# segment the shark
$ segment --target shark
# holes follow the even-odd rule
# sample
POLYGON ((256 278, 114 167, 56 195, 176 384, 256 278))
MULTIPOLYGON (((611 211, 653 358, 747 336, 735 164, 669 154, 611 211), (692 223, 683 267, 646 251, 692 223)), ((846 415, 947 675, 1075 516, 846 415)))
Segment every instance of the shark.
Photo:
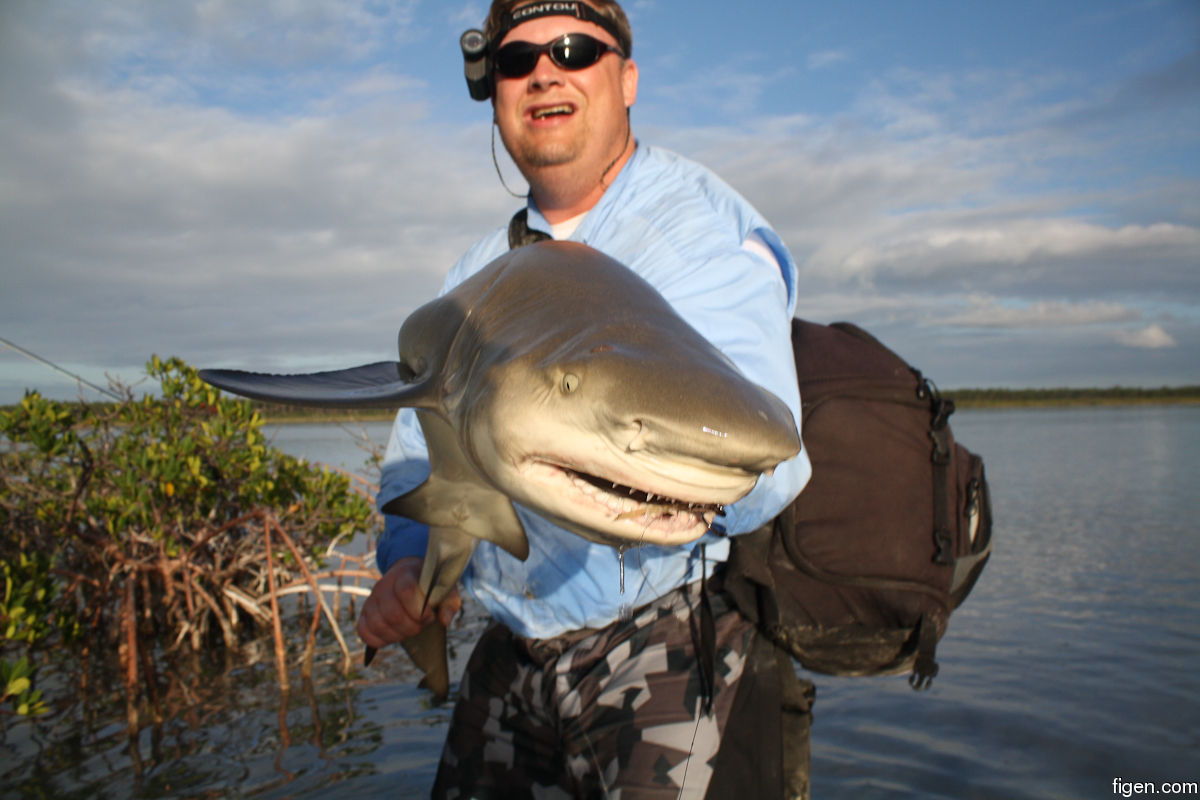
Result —
MULTIPOLYGON (((479 541, 489 541, 523 561, 530 549, 516 506, 522 506, 591 541, 623 550, 640 545, 683 545, 704 536, 724 509, 750 492, 760 477, 801 452, 801 441, 792 412, 781 399, 744 376, 734 363, 683 319, 651 284, 621 263, 582 243, 543 241, 512 250, 405 318, 398 337, 399 359, 328 372, 286 375, 226 369, 201 369, 200 377, 215 387, 256 400, 322 407, 414 409, 428 447, 430 474, 420 486, 384 504, 381 510, 428 524, 431 533, 419 584, 427 606, 435 609, 457 583, 479 541)), ((424 675, 423 684, 441 700, 449 689, 445 628, 435 622, 401 644, 424 675)))

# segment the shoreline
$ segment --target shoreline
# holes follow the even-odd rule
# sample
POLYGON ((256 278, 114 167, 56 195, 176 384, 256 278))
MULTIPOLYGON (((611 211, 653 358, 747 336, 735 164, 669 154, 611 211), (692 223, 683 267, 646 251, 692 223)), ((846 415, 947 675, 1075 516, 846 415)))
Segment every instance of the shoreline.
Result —
MULTIPOLYGON (((1025 389, 970 388, 953 390, 942 390, 942 396, 953 401, 958 410, 998 409, 1175 406, 1200 405, 1200 384, 1176 387, 1142 388, 1137 387, 1025 389)), ((311 423, 372 423, 393 421, 396 412, 391 410, 343 410, 262 404, 254 404, 264 423, 277 425, 311 423)), ((12 410, 13 405, 0 407, 0 411, 12 410)))
POLYGON ((943 396, 953 400, 958 409, 1056 407, 1071 408, 1131 406, 1200 405, 1200 386, 1191 386, 1147 388, 1135 387, 1119 387, 1076 389, 1063 387, 1048 389, 987 389, 971 388, 941 391, 943 396))
POLYGON ((998 400, 992 401, 970 400, 960 400, 950 393, 948 396, 955 401, 956 410, 1028 409, 1043 408, 1061 408, 1132 407, 1189 406, 1200 405, 1200 398, 1176 399, 1148 399, 1144 400, 1124 399, 1060 400, 998 400))
POLYGON ((324 412, 308 414, 291 410, 283 413, 273 414, 267 408, 258 408, 259 413, 265 424, 274 425, 313 423, 362 423, 391 422, 395 417, 395 412, 356 412, 332 413, 324 412))

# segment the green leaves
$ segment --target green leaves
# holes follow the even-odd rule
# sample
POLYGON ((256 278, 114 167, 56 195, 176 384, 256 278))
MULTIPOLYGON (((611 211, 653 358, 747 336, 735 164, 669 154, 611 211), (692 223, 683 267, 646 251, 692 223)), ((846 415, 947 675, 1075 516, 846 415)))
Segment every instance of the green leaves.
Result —
POLYGON ((195 370, 175 357, 164 361, 155 355, 147 364, 147 373, 160 382, 162 395, 110 406, 73 407, 29 393, 18 407, 0 415, 0 432, 18 448, 7 454, 18 462, 9 470, 37 482, 55 502, 32 504, 25 509, 44 526, 64 526, 71 514, 105 521, 101 527, 114 538, 132 529, 178 548, 177 533, 195 522, 235 518, 253 507, 288 508, 297 503, 314 518, 306 523, 320 539, 335 536, 347 523, 365 525, 372 512, 368 500, 350 494, 350 479, 308 466, 266 446, 260 417, 246 401, 228 399, 200 380, 195 370), (65 496, 86 478, 88 486, 78 494, 79 506, 73 509, 65 496))
MULTIPOLYGON (((19 554, 16 558, 0 560, 0 573, 3 577, 3 593, 0 597, 0 646, 13 642, 31 645, 49 635, 56 621, 53 603, 57 591, 49 573, 49 558, 42 554, 19 554)), ((9 701, 14 713, 22 716, 43 713, 48 709, 42 701, 40 691, 33 689, 34 668, 26 657, 22 657, 14 663, 0 659, 0 702, 9 701)))
MULTIPOLYGON (((248 402, 227 398, 198 378, 197 371, 179 359, 152 357, 145 368, 161 389, 158 395, 136 398, 126 389, 124 402, 86 405, 60 403, 29 392, 18 405, 0 411, 0 553, 5 585, 0 615, 0 655, 17 647, 28 649, 71 640, 83 629, 114 632, 118 602, 134 584, 142 635, 159 637, 159 641, 210 648, 215 628, 223 632, 220 641, 233 642, 233 632, 254 623, 228 602, 227 586, 253 598, 265 592, 263 518, 276 519, 306 556, 315 562, 333 539, 376 524, 372 503, 345 475, 304 463, 266 445, 262 419, 248 402)), ((23 713, 36 713, 40 700, 32 686, 33 669, 25 658, 3 664, 5 695, 23 713)), ((295 559, 276 552, 285 566, 295 559)))
POLYGON ((49 558, 40 552, 28 556, 22 552, 14 559, 6 558, 0 561, 0 573, 3 579, 3 594, 0 598, 0 642, 13 641, 31 644, 46 636, 51 629, 50 614, 56 590, 49 573, 49 558))
POLYGON ((75 442, 73 412, 65 403, 44 400, 37 392, 27 393, 18 406, 8 413, 0 414, 0 434, 12 441, 22 441, 42 455, 52 457, 61 455, 75 442))
POLYGON ((28 659, 24 657, 13 663, 0 660, 0 702, 8 701, 11 705, 14 713, 21 716, 34 715, 46 713, 49 709, 42 700, 40 690, 32 689, 32 677, 34 670, 28 659))

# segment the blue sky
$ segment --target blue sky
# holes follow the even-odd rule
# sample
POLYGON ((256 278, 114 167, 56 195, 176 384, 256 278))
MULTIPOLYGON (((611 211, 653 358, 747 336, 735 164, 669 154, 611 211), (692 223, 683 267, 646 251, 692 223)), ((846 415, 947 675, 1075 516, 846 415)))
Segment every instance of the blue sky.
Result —
MULTIPOLYGON (((945 387, 1197 384, 1200 378, 1200 5, 1193 0, 1109 2, 760 2, 744 4, 634 0, 628 4, 641 76, 634 135, 705 162, 758 206, 779 230, 801 266, 800 315, 820 322, 849 318, 872 331, 945 387)), ((433 295, 459 253, 518 207, 496 178, 489 156, 489 109, 468 99, 457 36, 483 19, 484 2, 348 0, 207 0, 203 2, 3 0, 0 17, 0 335, 101 384, 110 376, 136 383, 150 354, 178 355, 195 364, 295 370, 336 368, 394 356, 395 333, 406 314, 433 295)), ((0 350, 0 403, 16 401, 28 386, 58 397, 76 397, 77 386, 10 350, 0 350)), ((509 183, 524 188, 514 168, 503 163, 509 183)))

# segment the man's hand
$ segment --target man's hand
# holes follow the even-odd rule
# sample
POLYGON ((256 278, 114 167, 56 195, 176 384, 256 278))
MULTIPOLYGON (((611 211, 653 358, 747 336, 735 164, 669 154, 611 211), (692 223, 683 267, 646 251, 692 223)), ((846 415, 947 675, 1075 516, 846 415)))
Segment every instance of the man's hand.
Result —
POLYGON ((368 647, 377 648, 414 636, 436 619, 448 627, 462 607, 462 601, 457 589, 452 589, 437 608, 425 608, 425 594, 418 588, 423 559, 418 557, 408 557, 397 560, 378 581, 364 604, 357 626, 358 635, 368 647))

